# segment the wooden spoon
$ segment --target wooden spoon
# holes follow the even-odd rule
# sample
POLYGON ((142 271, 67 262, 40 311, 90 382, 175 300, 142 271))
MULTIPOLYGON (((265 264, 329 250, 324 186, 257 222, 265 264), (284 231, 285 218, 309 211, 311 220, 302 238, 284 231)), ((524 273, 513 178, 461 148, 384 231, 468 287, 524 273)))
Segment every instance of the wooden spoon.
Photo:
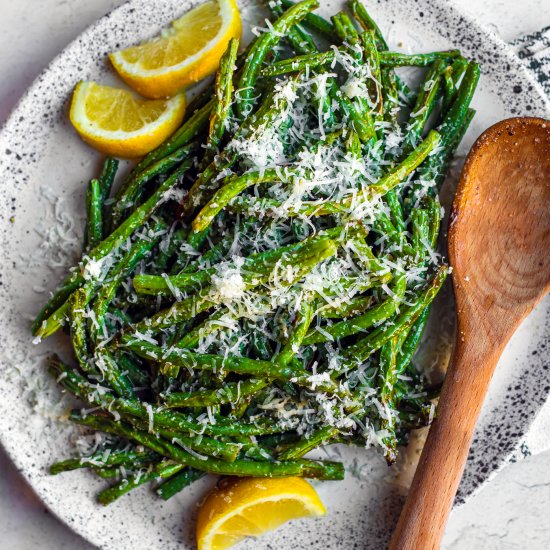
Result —
POLYGON ((534 118, 513 118, 494 125, 477 140, 467 158, 458 187, 449 224, 449 254, 453 270, 452 277, 457 308, 457 338, 452 360, 442 391, 435 420, 431 428, 408 496, 390 545, 390 550, 430 550, 439 548, 456 491, 463 472, 477 419, 495 367, 506 344, 518 326, 550 289, 550 121, 534 118))

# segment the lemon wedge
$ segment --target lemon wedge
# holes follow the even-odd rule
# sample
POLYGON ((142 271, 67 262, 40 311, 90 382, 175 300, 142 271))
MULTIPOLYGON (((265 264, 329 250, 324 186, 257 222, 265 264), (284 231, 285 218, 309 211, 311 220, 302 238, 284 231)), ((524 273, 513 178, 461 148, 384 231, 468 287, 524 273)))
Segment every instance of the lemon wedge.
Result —
POLYGON ((235 0, 216 0, 207 2, 196 7, 177 20, 157 38, 149 42, 109 54, 112 64, 124 81, 145 97, 154 98, 162 98, 171 97, 183 88, 190 85, 215 72, 231 38, 240 38, 242 28, 240 15, 235 0))
POLYGON ((181 124, 185 113, 186 104, 184 95, 180 94, 168 100, 145 100, 136 98, 132 92, 91 82, 82 81, 75 87, 70 112, 70 119, 80 136, 93 147, 110 155, 127 158, 143 156, 165 141, 181 124))
POLYGON ((251 478, 231 479, 223 482, 221 487, 217 488, 210 493, 199 510, 196 533, 197 537, 198 550, 220 550, 228 548, 249 536, 258 536, 277 527, 290 520, 310 516, 325 516, 326 510, 314 489, 303 478, 291 477, 289 478, 251 478))

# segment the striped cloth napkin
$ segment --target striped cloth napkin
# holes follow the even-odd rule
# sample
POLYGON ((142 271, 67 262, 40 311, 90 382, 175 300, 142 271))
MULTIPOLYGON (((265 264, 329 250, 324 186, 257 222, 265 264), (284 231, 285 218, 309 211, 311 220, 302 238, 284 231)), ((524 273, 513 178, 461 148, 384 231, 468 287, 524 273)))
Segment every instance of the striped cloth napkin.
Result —
POLYGON ((548 96, 550 96, 550 26, 540 31, 520 38, 513 41, 511 45, 517 54, 523 61, 529 69, 531 69, 548 96))

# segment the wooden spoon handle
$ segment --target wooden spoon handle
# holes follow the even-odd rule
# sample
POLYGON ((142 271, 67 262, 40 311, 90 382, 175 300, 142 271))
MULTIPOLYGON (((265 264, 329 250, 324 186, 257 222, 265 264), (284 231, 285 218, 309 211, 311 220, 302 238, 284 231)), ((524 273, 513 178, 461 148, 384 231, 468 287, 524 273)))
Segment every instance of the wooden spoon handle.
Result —
POLYGON ((390 545, 390 550, 435 550, 439 548, 445 527, 464 468, 477 419, 495 367, 502 350, 502 345, 492 349, 490 338, 481 331, 471 336, 464 345, 464 334, 457 343, 450 368, 446 376, 435 419, 431 427, 404 507, 390 545))

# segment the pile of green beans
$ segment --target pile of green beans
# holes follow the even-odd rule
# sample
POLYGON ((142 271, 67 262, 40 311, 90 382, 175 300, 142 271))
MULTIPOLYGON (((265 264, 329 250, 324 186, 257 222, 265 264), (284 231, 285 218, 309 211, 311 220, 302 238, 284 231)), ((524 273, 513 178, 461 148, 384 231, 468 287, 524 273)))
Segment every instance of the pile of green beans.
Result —
POLYGON ((33 322, 34 336, 44 339, 65 327, 71 336, 75 361, 53 357, 48 368, 59 384, 85 407, 70 412, 72 422, 107 435, 91 454, 53 464, 51 474, 84 468, 114 482, 97 497, 105 505, 144 483, 155 482, 158 495, 167 500, 207 473, 231 476, 301 476, 320 479, 343 479, 343 464, 303 457, 321 445, 337 443, 379 447, 390 465, 412 429, 427 425, 432 417, 434 392, 415 360, 432 304, 449 271, 436 251, 441 218, 438 192, 448 165, 473 116, 470 106, 480 69, 456 50, 411 54, 392 52, 363 4, 356 0, 329 21, 314 13, 318 0, 269 2, 274 19, 240 56, 238 40, 230 40, 214 84, 192 102, 184 124, 162 145, 142 159, 123 181, 114 186, 119 161, 108 157, 99 176, 91 180, 86 195, 87 219, 82 257, 33 322), (415 87, 402 79, 399 70, 403 67, 416 67, 422 83, 415 87))

